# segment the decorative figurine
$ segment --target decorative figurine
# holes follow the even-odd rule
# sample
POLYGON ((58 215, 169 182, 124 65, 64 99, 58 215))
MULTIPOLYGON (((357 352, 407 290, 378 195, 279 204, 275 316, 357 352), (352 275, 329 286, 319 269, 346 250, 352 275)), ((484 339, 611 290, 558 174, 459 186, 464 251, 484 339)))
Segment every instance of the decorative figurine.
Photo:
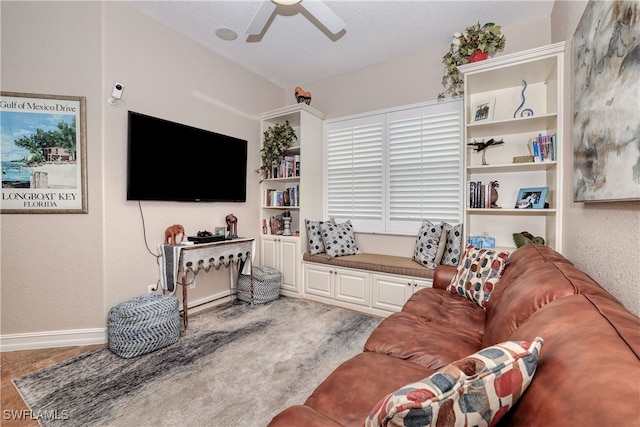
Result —
POLYGON ((290 216, 285 216, 283 217, 284 225, 283 236, 291 236, 292 234, 290 227, 290 226, 292 219, 290 216))
POLYGON ((225 217, 225 219, 227 224, 227 228, 229 232, 229 237, 232 238, 236 238, 238 237, 237 232, 237 218, 233 215, 235 214, 230 214, 225 217))
POLYGON ((499 188, 499 185, 498 181, 491 181, 489 186, 491 191, 490 198, 490 208, 500 208, 497 204, 498 197, 498 193, 497 188, 499 188))
POLYGON ((517 248, 519 248, 524 245, 529 243, 533 243, 545 245, 545 239, 539 236, 535 237, 527 231, 524 231, 520 233, 513 233, 513 239, 515 244, 517 248))
MULTIPOLYGON (((525 91, 527 87, 527 82, 523 79, 522 78, 523 88, 521 94, 522 101, 521 103, 515 111, 513 117, 517 119, 517 115, 520 110, 524 105, 526 100, 525 95, 525 91)), ((528 108, 523 110, 520 114, 520 117, 527 117, 532 116, 534 115, 533 110, 532 110, 528 108)))
POLYGON ((312 97, 310 92, 307 92, 302 89, 303 88, 297 87, 295 89, 295 96, 298 103, 304 102, 308 105, 310 104, 312 97))
POLYGON ((183 226, 179 224, 175 224, 165 229, 165 236, 164 245, 175 245, 182 242, 185 236, 185 232, 183 226), (180 242, 177 242, 177 235, 181 235, 180 242))
POLYGON ((504 140, 496 141, 493 138, 486 142, 484 140, 480 142, 474 141, 466 145, 475 147, 474 151, 478 152, 482 152, 482 165, 487 165, 485 158, 485 151, 488 147, 493 146, 504 144, 504 140))

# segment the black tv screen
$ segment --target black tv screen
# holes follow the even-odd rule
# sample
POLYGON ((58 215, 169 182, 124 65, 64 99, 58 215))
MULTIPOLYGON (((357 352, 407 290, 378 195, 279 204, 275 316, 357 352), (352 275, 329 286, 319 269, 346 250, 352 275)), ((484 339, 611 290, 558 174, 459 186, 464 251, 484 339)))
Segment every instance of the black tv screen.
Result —
POLYGON ((247 154, 247 141, 213 132, 130 111, 128 120, 127 200, 202 202, 246 202, 247 154))

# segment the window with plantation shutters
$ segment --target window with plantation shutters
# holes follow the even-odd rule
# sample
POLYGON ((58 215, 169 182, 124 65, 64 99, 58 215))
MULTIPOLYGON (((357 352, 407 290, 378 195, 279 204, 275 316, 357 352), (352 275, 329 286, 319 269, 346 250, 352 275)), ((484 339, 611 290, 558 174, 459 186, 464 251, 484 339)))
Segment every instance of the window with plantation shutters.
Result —
POLYGON ((462 101, 456 100, 404 108, 366 116, 328 122, 326 126, 326 180, 327 214, 338 221, 351 220, 357 231, 414 234, 424 218, 435 222, 445 221, 454 224, 462 221, 463 185, 462 160, 463 138, 462 119, 462 101))
POLYGON ((384 163, 384 115, 350 120, 346 123, 337 123, 327 126, 326 162, 327 202, 328 215, 342 221, 349 219, 357 228, 370 230, 381 229, 384 225, 384 163))
POLYGON ((462 212, 462 141, 463 135, 461 101, 451 103, 441 103, 414 109, 387 114, 387 142, 388 158, 387 167, 388 173, 387 186, 388 202, 386 231, 397 232, 409 232, 417 230, 423 219, 438 222, 444 221, 453 224, 461 222, 462 212))

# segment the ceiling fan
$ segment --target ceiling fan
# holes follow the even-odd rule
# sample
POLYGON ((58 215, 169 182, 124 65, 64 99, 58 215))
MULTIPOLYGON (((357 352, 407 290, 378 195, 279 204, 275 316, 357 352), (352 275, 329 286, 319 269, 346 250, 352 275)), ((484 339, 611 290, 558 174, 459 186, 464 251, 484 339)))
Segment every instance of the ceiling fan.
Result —
POLYGON ((343 30, 346 26, 345 22, 320 0, 268 0, 263 2, 253 19, 247 28, 246 33, 253 36, 261 34, 264 30, 278 5, 286 7, 298 4, 316 19, 323 26, 334 35, 343 30))

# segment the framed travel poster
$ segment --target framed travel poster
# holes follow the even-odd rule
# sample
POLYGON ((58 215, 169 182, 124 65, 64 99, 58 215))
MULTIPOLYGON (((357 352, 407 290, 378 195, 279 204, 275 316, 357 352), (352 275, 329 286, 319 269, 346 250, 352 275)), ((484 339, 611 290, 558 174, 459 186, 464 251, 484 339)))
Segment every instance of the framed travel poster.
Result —
POLYGON ((3 214, 66 213, 88 213, 86 166, 86 97, 44 95, 7 92, 0 92, 0 125, 2 176, 1 210, 3 214))

